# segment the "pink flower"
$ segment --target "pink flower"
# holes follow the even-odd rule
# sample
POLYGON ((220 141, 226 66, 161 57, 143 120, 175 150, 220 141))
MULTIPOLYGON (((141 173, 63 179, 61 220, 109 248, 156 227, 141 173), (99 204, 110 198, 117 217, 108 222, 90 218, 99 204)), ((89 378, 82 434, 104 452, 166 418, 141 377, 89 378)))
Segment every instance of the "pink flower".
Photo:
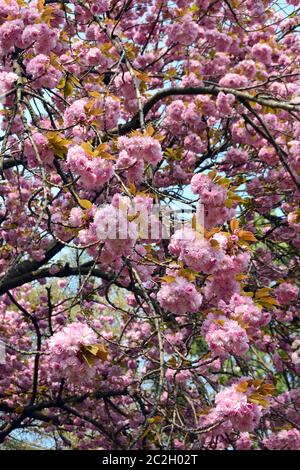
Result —
POLYGON ((94 120, 96 124, 102 129, 108 130, 116 127, 119 120, 120 114, 120 99, 111 96, 107 96, 102 99, 97 99, 91 108, 90 112, 93 113, 94 109, 98 113, 101 108, 102 112, 99 117, 98 115, 96 120, 94 120))
POLYGON ((10 90, 11 89, 13 84, 15 83, 18 78, 18 75, 13 72, 9 72, 1 71, 0 74, 0 92, 1 94, 6 92, 10 90))
POLYGON ((196 238, 196 232, 191 232, 187 230, 183 233, 179 230, 172 236, 169 249, 172 254, 177 254, 179 260, 184 262, 189 267, 199 272, 211 273, 220 268, 220 264, 224 255, 223 250, 213 247, 210 242, 203 238, 196 238), (179 237, 189 235, 190 232, 192 239, 179 237))
POLYGON ((220 92, 217 97, 216 103, 218 111, 219 111, 222 116, 231 116, 234 112, 234 108, 231 106, 234 104, 235 100, 235 96, 231 94, 226 94, 222 92, 220 92))
POLYGON ((9 2, 4 1, 6 0, 1 0, 0 5, 0 19, 1 23, 9 17, 17 16, 19 13, 20 8, 16 0, 12 0, 9 2))
POLYGON ((89 49, 86 56, 86 60, 88 65, 91 66, 100 66, 104 68, 108 65, 108 61, 105 55, 101 52, 99 48, 95 47, 94 47, 90 49, 89 49))
POLYGON ((205 339, 211 351, 216 355, 225 358, 229 355, 243 356, 249 350, 249 340, 245 329, 240 326, 237 321, 228 319, 224 317, 219 317, 221 318, 211 321, 209 319, 204 322, 203 328, 207 331, 205 335, 205 339), (207 328, 207 322, 211 324, 207 328))
POLYGON ((199 30, 197 23, 193 21, 190 15, 185 15, 180 22, 175 23, 171 24, 168 30, 168 38, 167 43, 170 44, 177 43, 187 45, 192 44, 197 38, 199 30))
POLYGON ((245 150, 238 148, 232 148, 226 153, 225 157, 225 161, 234 164, 240 164, 244 163, 249 159, 248 154, 245 150))
POLYGON ((181 252, 183 242, 191 242, 195 241, 196 237, 196 231, 191 228, 186 227, 186 228, 178 230, 172 235, 169 245, 169 252, 175 256, 179 256, 181 252))
POLYGON ((229 209, 225 206, 215 206, 211 205, 213 206, 208 206, 204 207, 204 220, 205 228, 209 229, 213 227, 215 227, 219 225, 222 225, 227 221, 234 217, 235 213, 235 209, 229 209))
POLYGON ((126 151, 122 150, 119 154, 119 157, 116 163, 115 168, 121 176, 126 178, 128 182, 135 182, 133 183, 138 184, 142 181, 144 169, 144 164, 143 160, 138 160, 134 157, 130 157, 126 151))
POLYGON ((274 291, 275 294, 277 299, 280 304, 286 305, 296 300, 299 294, 299 287, 294 284, 291 284, 287 282, 283 282, 285 283, 280 284, 274 291))
POLYGON ((185 106, 182 100, 174 100, 171 104, 167 106, 166 112, 169 119, 175 121, 182 120, 182 115, 185 109, 185 106))
POLYGON ((94 15, 98 15, 106 12, 109 8, 109 6, 110 0, 91 0, 91 11, 94 15))
POLYGON ((241 432, 240 436, 236 442, 236 449, 239 450, 251 450, 252 446, 252 441, 249 433, 247 432, 241 432))
POLYGON ((146 162, 156 165, 162 158, 162 152, 161 147, 158 140, 148 136, 136 136, 132 137, 119 137, 118 141, 118 145, 120 150, 125 150, 130 157, 137 159, 142 159, 146 162))
POLYGON ((174 282, 168 283, 164 283, 157 294, 157 298, 162 308, 172 313, 179 315, 189 313, 196 313, 200 307, 202 302, 202 297, 196 289, 195 285, 189 282, 183 277, 176 277, 174 282))
POLYGON ((64 114, 64 125, 67 127, 77 124, 86 120, 87 118, 86 114, 85 107, 86 106, 88 101, 86 98, 82 98, 73 102, 66 110, 64 114))
POLYGON ((276 433, 275 432, 270 435, 263 440, 264 444, 268 450, 300 450, 300 433, 298 429, 293 428, 286 430, 282 430, 276 433))
POLYGON ((255 76, 258 70, 258 69, 255 62, 252 60, 244 60, 240 62, 239 63, 234 70, 242 70, 244 75, 250 79, 253 79, 255 76))
POLYGON ((191 188, 193 193, 201 195, 201 201, 205 204, 210 204, 214 206, 221 206, 225 202, 227 195, 227 190, 222 186, 214 183, 210 177, 206 175, 201 174, 194 175, 191 181, 191 188))
POLYGON ((269 317, 264 314, 254 303, 250 297, 240 295, 236 293, 231 297, 230 302, 226 304, 222 299, 218 305, 221 310, 230 318, 234 320, 242 319, 243 323, 251 327, 259 328, 264 325, 269 321, 269 317))
MULTIPOLYGON (((120 94, 126 98, 127 100, 134 99, 136 100, 136 92, 132 77, 129 71, 118 75, 116 77, 114 80, 114 84, 119 93, 120 94)), ((136 82, 137 86, 140 82, 139 79, 136 79, 136 82)))
MULTIPOLYGON (((217 225, 222 225, 225 221, 234 216, 235 210, 233 209, 228 209, 225 204, 227 197, 227 189, 223 186, 214 182, 208 175, 202 174, 197 174, 192 177, 191 184, 191 188, 194 193, 200 195, 200 201, 204 206, 204 223, 206 228, 208 229, 217 225)), ((201 206, 197 209, 200 210, 201 206)))
POLYGON ((94 218, 94 222, 99 240, 109 239, 111 243, 123 245, 123 244, 128 245, 128 238, 136 239, 137 235, 136 225, 128 220, 128 216, 129 212, 126 206, 127 201, 124 201, 124 207, 121 202, 120 207, 115 207, 112 205, 108 205, 105 207, 99 208, 96 213, 94 218))
POLYGON ((197 134, 192 133, 185 137, 184 142, 184 148, 187 150, 197 153, 202 153, 206 150, 206 146, 205 144, 197 134))
POLYGON ((246 393, 240 392, 236 390, 236 383, 220 392, 216 395, 215 400, 216 407, 215 412, 219 419, 229 419, 235 429, 242 432, 247 431, 253 431, 258 426, 262 413, 262 406, 248 402, 246 393))
POLYGON ((101 157, 94 158, 90 157, 80 145, 74 145, 68 150, 67 159, 67 164, 71 171, 80 176, 80 181, 85 188, 92 190, 97 190, 107 182, 113 176, 113 165, 107 160, 99 158, 101 157))
POLYGON ((43 54, 39 54, 32 59, 27 63, 26 70, 29 75, 31 75, 34 80, 33 83, 36 87, 44 87, 53 88, 57 86, 62 76, 62 72, 57 69, 50 64, 50 58, 43 54))
POLYGON ((26 47, 33 45, 34 49, 37 54, 48 54, 57 46, 59 36, 57 31, 53 28, 49 28, 47 24, 43 23, 38 24, 28 25, 22 32, 22 37, 23 45, 26 47))
POLYGON ((248 80, 246 76, 237 74, 238 73, 228 73, 219 81, 219 85, 223 87, 232 88, 242 88, 247 86, 248 84, 248 80))
POLYGON ((206 96, 198 96, 193 102, 188 104, 185 108, 183 113, 182 118, 185 124, 188 125, 191 130, 196 133, 199 133, 205 126, 202 119, 202 115, 208 114, 215 115, 215 103, 210 97, 206 96))
POLYGON ((92 377, 95 373, 95 368, 91 368, 80 358, 79 354, 84 346, 91 346, 97 344, 97 337, 93 330, 87 325, 81 322, 74 322, 69 324, 53 335, 48 342, 48 350, 50 354, 50 365, 54 376, 69 378, 73 383, 80 383, 83 379, 92 377))
MULTIPOLYGON (((54 156, 53 152, 49 148, 48 138, 40 132, 36 132, 33 136, 33 140, 39 153, 39 156, 43 163, 50 166, 53 164, 54 156)), ((24 144, 24 154, 26 157, 28 165, 31 168, 37 167, 40 163, 37 158, 36 153, 30 141, 26 140, 24 144)))
POLYGON ((291 355, 291 359, 294 365, 295 363, 296 367, 298 365, 300 365, 300 339, 296 339, 292 344, 292 349, 293 351, 291 355))
POLYGON ((40 76, 45 74, 50 63, 50 58, 45 55, 41 54, 34 57, 34 58, 29 61, 26 67, 26 71, 34 78, 40 77, 40 76))
POLYGON ((72 225, 74 227, 78 227, 83 224, 83 219, 84 215, 83 210, 77 207, 73 207, 70 212, 69 219, 70 225, 72 225))
POLYGON ((0 26, 0 41, 1 47, 5 50, 9 50, 10 47, 15 46, 21 47, 22 43, 21 38, 22 38, 22 34, 24 27, 24 22, 20 19, 14 19, 16 20, 6 21, 0 26))
POLYGON ((271 47, 267 44, 262 43, 258 43, 253 46, 251 50, 251 55, 252 53, 253 58, 265 64, 265 65, 269 65, 272 61, 272 51, 271 47))

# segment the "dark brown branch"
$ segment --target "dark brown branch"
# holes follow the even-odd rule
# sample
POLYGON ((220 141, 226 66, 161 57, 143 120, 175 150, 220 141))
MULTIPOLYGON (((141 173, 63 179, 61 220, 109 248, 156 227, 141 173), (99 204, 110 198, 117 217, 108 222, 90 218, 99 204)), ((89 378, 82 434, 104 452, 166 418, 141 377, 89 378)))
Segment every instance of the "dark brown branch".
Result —
MULTIPOLYGON (((27 272, 23 272, 19 275, 10 277, 0 288, 0 295, 4 294, 8 291, 14 288, 19 287, 27 283, 37 280, 45 278, 57 277, 60 278, 64 277, 77 276, 79 273, 83 275, 90 274, 95 277, 98 277, 108 282, 112 282, 119 287, 125 287, 115 279, 115 276, 104 272, 97 268, 95 268, 90 272, 91 267, 91 263, 86 263, 79 267, 72 267, 67 264, 60 270, 55 273, 50 273, 50 268, 46 267, 38 270, 28 270, 27 272)), ((140 293, 138 288, 135 288, 136 293, 140 293)), ((130 286, 126 286, 125 288, 130 290, 130 286)))
MULTIPOLYGON (((145 117, 153 107, 160 101, 170 96, 199 95, 209 95, 216 96, 221 92, 233 94, 239 101, 247 101, 252 102, 275 109, 282 109, 288 111, 300 112, 300 106, 289 102, 255 96, 253 96, 246 92, 241 90, 218 86, 219 85, 207 85, 209 86, 197 87, 190 87, 184 88, 178 87, 163 89, 154 94, 143 106, 143 113, 145 117)), ((118 134, 123 135, 133 130, 134 130, 140 127, 139 114, 136 114, 130 121, 123 125, 121 125, 116 129, 112 130, 109 134, 118 134)))

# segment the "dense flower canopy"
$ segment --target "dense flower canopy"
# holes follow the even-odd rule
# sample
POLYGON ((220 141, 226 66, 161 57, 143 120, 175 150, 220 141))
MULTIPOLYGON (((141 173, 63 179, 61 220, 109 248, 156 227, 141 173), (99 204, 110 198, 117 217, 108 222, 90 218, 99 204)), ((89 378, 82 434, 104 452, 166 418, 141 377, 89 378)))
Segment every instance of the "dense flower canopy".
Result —
POLYGON ((300 449, 300 320, 299 259, 300 235, 300 1, 242 0, 0 0, 0 80, 1 120, 0 143, 0 341, 5 354, 0 355, 0 444, 33 431, 47 435, 47 445, 60 449, 238 449, 300 449), (172 212, 186 208, 192 212, 190 223, 179 226, 171 218, 170 237, 164 236, 163 219, 154 212, 158 206, 172 212))

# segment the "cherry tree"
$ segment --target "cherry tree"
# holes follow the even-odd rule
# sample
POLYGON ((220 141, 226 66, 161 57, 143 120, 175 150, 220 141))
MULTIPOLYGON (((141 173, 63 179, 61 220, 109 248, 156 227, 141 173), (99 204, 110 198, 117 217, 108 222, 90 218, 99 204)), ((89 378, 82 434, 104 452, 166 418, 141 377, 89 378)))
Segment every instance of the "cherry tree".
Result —
POLYGON ((1 112, 0 193, 1 251, 0 270, 0 443, 6 443, 19 433, 42 432, 56 449, 177 449, 184 450, 253 449, 300 449, 300 363, 298 262, 300 241, 300 1, 242 0, 0 0, 1 112), (191 213, 189 223, 180 223, 179 211, 191 213))

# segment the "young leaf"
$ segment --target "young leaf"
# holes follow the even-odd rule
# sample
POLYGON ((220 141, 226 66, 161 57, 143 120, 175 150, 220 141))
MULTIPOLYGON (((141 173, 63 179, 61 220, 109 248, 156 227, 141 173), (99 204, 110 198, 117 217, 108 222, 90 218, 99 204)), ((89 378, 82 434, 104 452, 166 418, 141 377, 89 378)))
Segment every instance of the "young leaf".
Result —
POLYGON ((239 228, 239 224, 238 220, 234 219, 230 221, 230 228, 231 232, 233 232, 239 228))
POLYGON ((60 158, 64 158, 68 150, 67 145, 69 145, 71 141, 68 140, 63 138, 59 133, 60 132, 48 132, 47 131, 46 136, 48 140, 48 145, 55 155, 60 158))
POLYGON ((256 242, 257 240, 253 233, 249 231, 241 230, 238 233, 238 235, 240 239, 248 242, 248 241, 252 242, 256 242))
POLYGON ((90 209, 94 206, 93 205, 89 200, 83 199, 78 198, 78 202, 80 206, 84 209, 90 209))
POLYGON ((159 278, 160 280, 160 281, 168 283, 171 283, 175 281, 175 277, 170 275, 165 275, 167 276, 163 276, 159 278))
POLYGON ((248 385, 249 385, 248 381, 242 381, 235 387, 236 391, 244 393, 248 389, 248 385))

